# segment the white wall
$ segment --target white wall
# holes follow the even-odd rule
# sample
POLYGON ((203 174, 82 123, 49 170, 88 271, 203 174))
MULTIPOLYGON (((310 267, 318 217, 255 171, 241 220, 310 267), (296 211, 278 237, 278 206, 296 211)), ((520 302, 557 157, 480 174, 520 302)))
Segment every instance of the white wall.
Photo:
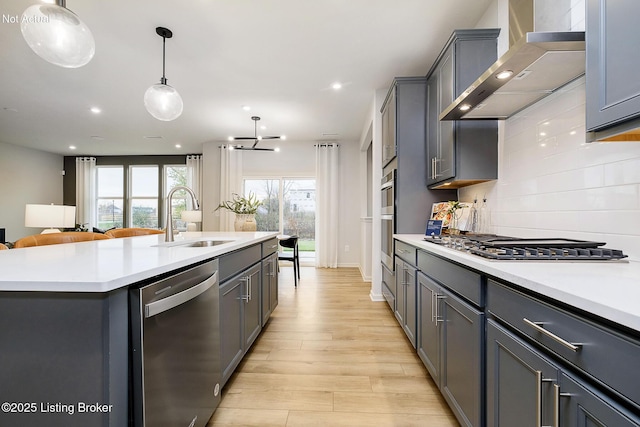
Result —
POLYGON ((6 240, 12 242, 28 235, 40 233, 43 229, 24 228, 25 205, 29 203, 46 204, 62 204, 63 196, 63 156, 4 143, 0 142, 0 198, 2 205, 0 209, 0 228, 6 228, 6 240))
POLYGON ((640 259, 640 143, 585 143, 585 86, 583 77, 569 85, 561 92, 552 95, 504 122, 499 143, 499 180, 459 190, 460 200, 471 201, 475 195, 488 194, 493 231, 500 234, 528 237, 559 237, 605 241, 608 247, 622 250, 634 259, 640 259))
MULTIPOLYGON (((340 145, 340 179, 342 183, 340 197, 339 220, 338 263, 339 267, 357 267, 360 249, 360 228, 359 219, 360 181, 359 150, 357 141, 337 141, 340 145)), ((243 177, 268 177, 272 176, 299 177, 315 177, 315 142, 288 141, 278 141, 281 152, 243 152, 243 177)), ((219 179, 218 174, 220 169, 219 142, 208 142, 203 145, 203 165, 204 169, 203 184, 203 229, 209 231, 217 230, 217 216, 213 211, 219 203, 219 179)))

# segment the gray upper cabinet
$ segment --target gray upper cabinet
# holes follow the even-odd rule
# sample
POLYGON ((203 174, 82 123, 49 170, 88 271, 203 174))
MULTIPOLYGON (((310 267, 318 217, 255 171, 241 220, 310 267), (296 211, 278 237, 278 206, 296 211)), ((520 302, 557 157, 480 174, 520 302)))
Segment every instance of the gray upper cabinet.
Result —
POLYGON ((481 29, 477 30, 455 30, 427 75, 426 142, 427 151, 426 155, 427 185, 431 188, 457 188, 490 180, 497 179, 497 120, 438 121, 439 114, 447 107, 497 59, 497 43, 498 29, 481 29))
POLYGON ((586 125, 589 140, 625 140, 640 141, 640 80, 637 75, 640 64, 640 53, 637 48, 637 42, 640 38, 640 28, 637 23, 637 18, 640 14, 640 2, 636 0, 587 0, 586 41, 586 125))
POLYGON ((381 123, 382 127, 382 165, 383 169, 396 155, 396 105, 395 90, 392 90, 389 94, 382 111, 382 119, 381 123))

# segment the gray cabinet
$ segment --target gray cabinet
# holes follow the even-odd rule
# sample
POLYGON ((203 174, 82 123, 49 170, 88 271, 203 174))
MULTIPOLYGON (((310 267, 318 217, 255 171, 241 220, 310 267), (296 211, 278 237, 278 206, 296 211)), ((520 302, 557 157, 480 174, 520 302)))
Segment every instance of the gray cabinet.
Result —
POLYGON ((479 274, 472 272, 438 257, 419 250, 417 254, 418 262, 419 305, 418 310, 419 315, 417 350, 420 357, 461 425, 478 427, 484 425, 484 320, 485 316, 480 305, 482 301, 482 280, 479 274))
POLYGON ((223 386, 242 359, 244 355, 261 331, 260 304, 260 264, 255 264, 254 266, 241 272, 237 275, 220 285, 220 326, 222 381, 223 386))
POLYGON ((487 291, 487 308, 492 318, 487 323, 487 425, 509 425, 524 413, 535 420, 523 422, 517 425, 559 425, 568 427, 587 426, 640 426, 640 409, 637 404, 640 391, 637 385, 640 373, 634 368, 640 355, 640 345, 636 340, 584 318, 489 279, 487 291))
POLYGON ((392 90, 389 94, 382 112, 382 118, 381 122, 382 130, 382 169, 396 156, 396 101, 395 90, 392 90))
POLYGON ((396 301, 395 314, 397 319, 414 348, 416 347, 417 313, 417 284, 416 280, 417 268, 415 265, 417 258, 417 249, 402 242, 396 242, 395 247, 395 267, 396 289, 396 301))
POLYGON ((443 321, 438 315, 438 310, 437 296, 442 294, 442 289, 438 284, 421 272, 418 272, 417 278, 418 284, 418 328, 417 351, 420 358, 438 387, 440 387, 440 358, 441 340, 439 323, 443 321))
POLYGON ((278 265, 278 258, 277 253, 273 253, 262 260, 262 290, 261 294, 262 306, 262 326, 265 326, 270 317, 271 314, 278 304, 278 277, 277 273, 278 265))
POLYGON ((385 264, 382 264, 382 281, 381 285, 382 291, 383 296, 387 302, 391 310, 395 313, 396 286, 395 277, 395 272, 387 268, 385 264))
POLYGON ((497 178, 497 120, 440 121, 438 117, 444 109, 497 59, 497 37, 500 31, 496 29, 481 29, 477 30, 455 30, 427 75, 426 144, 426 176, 428 188, 457 188, 497 178))
POLYGON ((258 336, 278 302, 277 261, 277 239, 273 239, 227 254, 219 258, 219 267, 221 281, 220 288, 220 344, 222 375, 222 385, 224 385, 258 336))
POLYGON ((560 364, 551 360, 541 352, 525 342, 493 320, 488 320, 487 325, 487 426, 507 426, 516 425, 525 427, 552 426, 580 427, 593 426, 625 427, 640 426, 640 418, 618 404, 612 399, 560 364))
MULTIPOLYGON (((636 0, 587 0, 586 33, 586 128, 590 133, 589 140, 602 140, 635 129, 629 140, 640 141, 640 81, 637 77, 637 71, 640 67, 640 53, 635 45, 640 36, 640 29, 637 24, 637 18, 640 14, 640 3, 636 0)), ((619 140, 626 140, 623 135, 619 140)))

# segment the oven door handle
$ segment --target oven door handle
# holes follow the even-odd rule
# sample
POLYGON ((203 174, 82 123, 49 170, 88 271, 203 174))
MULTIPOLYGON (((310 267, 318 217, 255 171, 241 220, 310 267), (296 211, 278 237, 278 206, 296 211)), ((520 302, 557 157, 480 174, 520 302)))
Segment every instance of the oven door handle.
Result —
POLYGON ((187 302, 195 298, 210 289, 218 280, 218 270, 213 275, 196 285, 178 293, 159 300, 145 305, 145 318, 149 318, 161 313, 169 310, 187 302))

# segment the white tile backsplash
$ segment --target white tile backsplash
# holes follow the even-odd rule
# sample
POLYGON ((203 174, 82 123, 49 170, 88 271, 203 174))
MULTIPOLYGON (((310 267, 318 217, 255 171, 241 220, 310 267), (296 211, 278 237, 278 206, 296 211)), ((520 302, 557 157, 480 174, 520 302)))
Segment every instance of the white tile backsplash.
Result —
POLYGON ((527 237, 559 237, 594 240, 607 242, 607 247, 621 249, 634 260, 640 260, 640 143, 585 143, 585 86, 583 77, 502 123, 499 144, 499 180, 459 189, 459 198, 463 201, 472 201, 474 197, 482 198, 486 194, 491 214, 491 231, 500 234, 527 237))

